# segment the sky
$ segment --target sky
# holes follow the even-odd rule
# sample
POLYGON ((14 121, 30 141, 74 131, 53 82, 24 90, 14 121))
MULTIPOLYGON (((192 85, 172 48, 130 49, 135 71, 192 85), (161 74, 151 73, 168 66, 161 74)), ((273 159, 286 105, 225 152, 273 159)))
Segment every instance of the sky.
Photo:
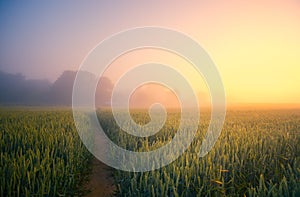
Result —
MULTIPOLYGON (((284 1, 272 0, 261 1, 215 0, 190 1, 186 2, 178 1, 85 1, 30 1, 0 1, 0 70, 10 73, 21 73, 31 79, 47 79, 52 82, 56 80, 64 70, 77 70, 85 57, 100 41, 113 34, 130 28, 146 26, 160 26, 180 31, 194 39, 205 49, 217 66, 222 77, 228 103, 300 103, 300 0, 288 0, 284 1)), ((183 72, 190 73, 190 78, 198 94, 205 95, 207 91, 203 79, 199 79, 186 69, 188 63, 184 63, 176 57, 168 57, 172 55, 159 55, 157 51, 148 50, 135 52, 117 61, 123 64, 138 63, 152 58, 175 64, 182 68, 183 72)), ((121 69, 117 67, 106 73, 115 83, 121 69)))

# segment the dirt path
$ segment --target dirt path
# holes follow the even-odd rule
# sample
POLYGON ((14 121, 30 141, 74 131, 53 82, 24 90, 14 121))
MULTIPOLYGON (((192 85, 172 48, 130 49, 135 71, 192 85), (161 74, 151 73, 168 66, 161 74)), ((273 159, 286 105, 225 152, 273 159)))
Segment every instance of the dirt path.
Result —
POLYGON ((114 180, 113 180, 111 168, 107 166, 98 160, 93 158, 92 163, 92 170, 91 174, 89 178, 89 182, 87 183, 86 188, 90 192, 85 195, 85 197, 106 197, 113 196, 115 189, 114 180))

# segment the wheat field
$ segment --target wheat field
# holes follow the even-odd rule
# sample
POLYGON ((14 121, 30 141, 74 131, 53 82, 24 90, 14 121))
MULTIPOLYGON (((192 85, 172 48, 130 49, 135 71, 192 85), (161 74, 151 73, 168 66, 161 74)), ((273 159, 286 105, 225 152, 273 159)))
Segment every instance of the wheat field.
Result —
MULTIPOLYGON (((209 123, 210 117, 208 112, 201 113, 200 124, 194 140, 188 150, 171 164, 159 169, 147 172, 126 172, 118 170, 113 170, 113 176, 117 190, 115 192, 115 196, 296 196, 300 196, 300 110, 232 110, 227 112, 226 120, 221 135, 213 148, 204 158, 199 158, 198 152, 209 123)), ((1 109, 0 116, 1 180, 0 196, 83 196, 82 184, 86 179, 92 157, 80 140, 74 124, 71 110, 65 109, 48 110, 40 109, 31 110, 13 109, 1 109)), ((141 138, 132 136, 120 130, 113 118, 112 113, 108 110, 98 110, 99 121, 111 140, 121 147, 134 151, 145 151, 154 150, 168 143, 176 133, 179 124, 180 114, 174 111, 168 112, 168 117, 166 123, 159 133, 149 137, 141 138)), ((144 111, 134 111, 130 114, 136 122, 142 125, 149 121, 149 115, 144 111)))

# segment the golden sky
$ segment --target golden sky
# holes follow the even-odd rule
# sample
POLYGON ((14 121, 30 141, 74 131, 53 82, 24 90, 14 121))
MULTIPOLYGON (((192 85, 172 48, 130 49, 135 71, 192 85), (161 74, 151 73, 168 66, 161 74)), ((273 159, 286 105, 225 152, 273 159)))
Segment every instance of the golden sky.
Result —
MULTIPOLYGON (((89 51, 105 38, 120 31, 136 27, 147 26, 160 26, 180 31, 194 39, 205 49, 217 66, 223 79, 228 103, 300 103, 300 0, 292 0, 241 1, 235 0, 223 1, 214 0, 210 1, 159 1, 143 2, 139 1, 119 2, 106 1, 90 4, 83 4, 75 3, 71 5, 55 0, 51 4, 43 2, 31 2, 15 4, 11 2, 0 4, 0 23, 1 27, 0 38, 0 69, 12 73, 22 73, 29 78, 46 78, 53 81, 65 70, 77 70, 82 61, 89 51)), ((114 63, 116 67, 106 74, 114 79, 122 69, 130 65, 152 60, 173 64, 183 72, 187 74, 198 94, 202 96, 203 100, 208 100, 208 94, 204 81, 188 69, 190 65, 179 58, 165 52, 146 50, 132 52, 114 63)))

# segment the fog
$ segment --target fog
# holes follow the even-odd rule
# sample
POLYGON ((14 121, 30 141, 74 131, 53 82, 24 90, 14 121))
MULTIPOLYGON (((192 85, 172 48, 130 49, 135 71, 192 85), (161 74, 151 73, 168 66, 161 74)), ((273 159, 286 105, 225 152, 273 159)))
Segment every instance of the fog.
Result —
MULTIPOLYGON (((10 106, 14 105, 25 106, 72 106, 72 95, 73 85, 76 75, 76 71, 65 71, 52 83, 46 80, 38 80, 26 79, 24 75, 20 74, 11 74, 0 71, 0 105, 5 105, 10 106)), ((164 87, 153 84, 149 84, 136 89, 131 96, 129 105, 133 108, 147 108, 151 106, 151 104, 158 102, 168 108, 175 108, 179 106, 177 99, 173 92, 170 91, 164 87)), ((102 77, 98 82, 98 84, 95 95, 95 103, 97 107, 110 107, 112 93, 114 85, 108 77, 102 77)), ((92 73, 84 72, 85 77, 92 82, 95 82, 96 78, 92 73)), ((117 92, 117 101, 123 99, 127 99, 122 92, 117 92)))

